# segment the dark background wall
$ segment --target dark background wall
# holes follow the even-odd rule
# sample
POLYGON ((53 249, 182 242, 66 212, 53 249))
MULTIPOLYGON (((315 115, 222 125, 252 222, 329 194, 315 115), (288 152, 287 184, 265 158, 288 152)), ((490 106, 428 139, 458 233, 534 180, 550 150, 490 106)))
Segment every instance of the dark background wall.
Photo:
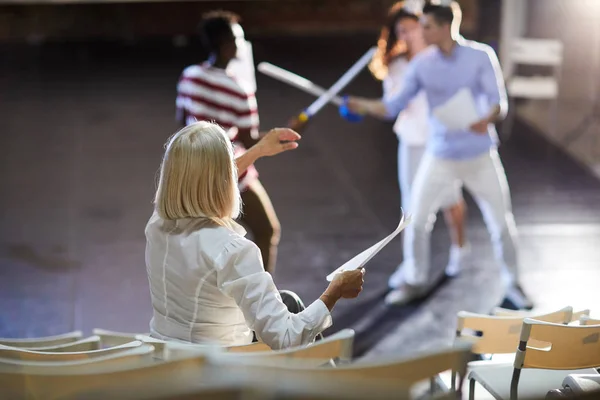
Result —
MULTIPOLYGON (((185 35, 193 34, 200 15, 206 11, 219 8, 227 9, 242 14, 244 27, 251 34, 289 34, 357 32, 375 32, 379 27, 388 8, 395 0, 287 0, 164 2, 71 2, 63 4, 54 2, 40 2, 34 4, 19 0, 14 0, 0 5, 0 41, 22 41, 37 42, 45 40, 98 38, 132 40, 143 37, 185 35)), ((461 0, 465 13, 464 29, 468 32, 473 32, 477 29, 478 0, 461 0)))

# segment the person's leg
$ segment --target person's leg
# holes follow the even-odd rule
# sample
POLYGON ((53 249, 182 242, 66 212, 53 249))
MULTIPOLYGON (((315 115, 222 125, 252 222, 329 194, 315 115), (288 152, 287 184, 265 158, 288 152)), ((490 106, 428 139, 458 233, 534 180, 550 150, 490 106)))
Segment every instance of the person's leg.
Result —
POLYGON ((254 241, 261 251, 265 270, 273 275, 276 266, 277 248, 280 238, 281 227, 273 206, 267 193, 259 180, 255 180, 250 183, 248 188, 241 194, 243 205, 243 213, 240 221, 252 232, 254 241))
POLYGON ((469 261, 470 251, 470 246, 466 240, 465 229, 466 204, 463 197, 462 190, 462 182, 456 181, 453 185, 446 190, 443 195, 443 203, 444 215, 452 243, 450 250, 448 263, 446 269, 446 274, 452 277, 457 275, 460 271, 466 267, 469 261))
POLYGON ((509 187, 501 161, 496 150, 493 150, 469 162, 463 163, 464 171, 461 175, 466 188, 471 192, 481 211, 493 244, 495 256, 502 269, 502 278, 507 290, 507 295, 517 308, 525 308, 529 309, 533 307, 530 301, 521 290, 518 283, 518 259, 516 243, 517 239, 517 232, 513 214, 509 187))
POLYGON ((431 288, 432 284, 429 274, 430 264, 430 237, 435 219, 435 212, 440 208, 441 200, 440 194, 457 179, 453 176, 452 162, 441 160, 426 154, 420 165, 412 188, 413 192, 410 200, 412 221, 405 230, 404 243, 403 281, 398 285, 393 285, 394 289, 386 298, 387 304, 404 304, 424 294, 431 288))
MULTIPOLYGON (((398 150, 398 177, 401 199, 401 208, 405 214, 411 213, 410 196, 411 198, 413 183, 425 151, 425 146, 411 146, 407 145, 400 139, 398 150)), ((401 262, 395 271, 388 280, 388 286, 393 289, 401 284, 404 280, 403 276, 404 270, 401 262)), ((404 232, 400 234, 404 238, 404 232)))
POLYGON ((449 206, 444 208, 444 217, 449 230, 452 243, 459 248, 461 248, 466 244, 465 225, 466 208, 467 208, 464 198, 461 198, 456 202, 449 206))

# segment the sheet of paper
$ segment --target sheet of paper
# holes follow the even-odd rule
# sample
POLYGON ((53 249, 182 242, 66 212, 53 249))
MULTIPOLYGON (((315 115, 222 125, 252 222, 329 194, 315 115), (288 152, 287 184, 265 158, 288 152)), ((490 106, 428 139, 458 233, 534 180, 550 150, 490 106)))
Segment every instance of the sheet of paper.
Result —
POLYGON ((469 88, 464 88, 460 90, 451 98, 447 102, 433 110, 433 115, 450 131, 468 130, 471 125, 481 119, 478 112, 475 101, 469 88))
POLYGON ((361 268, 369 261, 409 224, 411 219, 410 214, 406 218, 402 212, 402 216, 397 228, 389 235, 377 243, 362 252, 338 268, 326 277, 327 281, 332 281, 335 275, 341 272, 353 270, 361 268))

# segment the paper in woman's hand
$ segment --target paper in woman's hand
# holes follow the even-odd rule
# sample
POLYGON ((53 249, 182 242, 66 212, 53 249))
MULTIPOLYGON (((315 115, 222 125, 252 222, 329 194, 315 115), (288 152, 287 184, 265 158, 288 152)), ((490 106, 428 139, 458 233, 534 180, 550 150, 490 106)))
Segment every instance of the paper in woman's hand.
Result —
POLYGON ((377 243, 362 252, 338 268, 326 277, 327 281, 332 281, 335 275, 341 272, 353 270, 361 268, 369 261, 380 251, 397 235, 410 223, 411 216, 409 215, 405 218, 403 213, 397 228, 389 235, 377 243))

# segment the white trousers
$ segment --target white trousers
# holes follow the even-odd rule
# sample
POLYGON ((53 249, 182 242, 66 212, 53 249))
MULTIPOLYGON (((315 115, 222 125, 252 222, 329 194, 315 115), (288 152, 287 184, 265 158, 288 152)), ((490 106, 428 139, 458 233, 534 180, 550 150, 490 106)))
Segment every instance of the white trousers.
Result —
MULTIPOLYGON (((412 207, 410 201, 412 195, 414 182, 417 172, 425 154, 425 146, 406 145, 404 141, 400 140, 398 151, 398 178, 401 195, 401 205, 405 213, 412 213, 412 207)), ((452 185, 447 186, 441 195, 440 205, 442 209, 452 206, 463 200, 461 183, 458 180, 452 185)))
POLYGON ((410 203, 417 206, 411 207, 412 223, 406 227, 404 239, 404 275, 407 283, 418 286, 430 285, 430 238, 434 220, 430 217, 441 207, 445 192, 459 180, 472 195, 480 208, 494 247, 495 256, 502 269, 505 284, 510 285, 516 282, 517 274, 516 228, 512 211, 509 188, 505 173, 497 151, 493 149, 475 158, 466 160, 439 159, 426 152, 414 181, 410 203))

